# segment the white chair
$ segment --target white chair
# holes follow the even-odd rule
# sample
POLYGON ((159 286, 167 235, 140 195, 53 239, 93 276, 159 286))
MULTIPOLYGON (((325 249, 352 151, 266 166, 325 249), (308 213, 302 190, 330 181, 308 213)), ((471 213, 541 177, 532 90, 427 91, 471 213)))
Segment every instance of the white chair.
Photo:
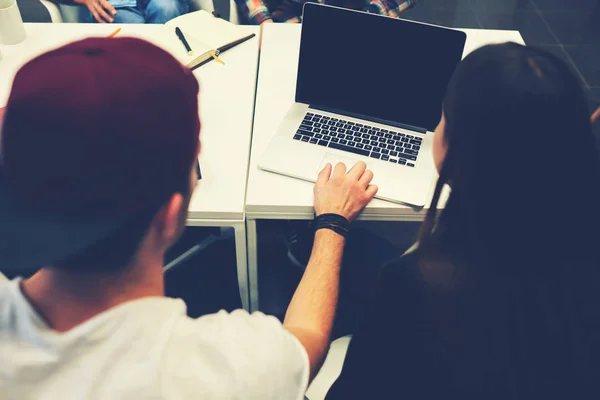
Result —
POLYGON ((46 0, 39 0, 42 4, 48 11, 50 15, 52 23, 62 23, 63 19, 59 7, 54 3, 50 1, 46 0))
POLYGON ((331 387, 340 375, 342 370, 349 344, 351 340, 351 335, 339 338, 331 343, 327 356, 322 367, 317 375, 309 386, 305 395, 307 400, 323 400, 331 387))
MULTIPOLYGON (((83 7, 74 5, 58 4, 52 2, 48 0, 40 0, 43 5, 48 9, 53 23, 73 23, 85 21, 86 9, 83 7)), ((236 4, 234 0, 190 0, 190 11, 205 10, 213 13, 216 9, 219 14, 226 16, 229 15, 228 20, 232 23, 239 24, 239 16, 236 4)))

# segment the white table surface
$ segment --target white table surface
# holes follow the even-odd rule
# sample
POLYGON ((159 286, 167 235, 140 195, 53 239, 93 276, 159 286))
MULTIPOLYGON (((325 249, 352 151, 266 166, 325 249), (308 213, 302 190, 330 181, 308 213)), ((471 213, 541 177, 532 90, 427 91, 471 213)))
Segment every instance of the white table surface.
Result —
MULTIPOLYGON (((258 27, 247 27, 248 31, 257 33, 256 37, 222 54, 225 65, 212 62, 196 70, 194 75, 200 80, 199 110, 202 124, 201 135, 202 150, 199 158, 203 177, 191 199, 188 221, 193 225, 195 221, 211 219, 244 221, 244 203, 252 124, 258 58, 258 27)), ((119 27, 123 28, 118 37, 131 36, 145 39, 163 48, 184 63, 193 58, 188 55, 171 28, 161 25, 132 24, 128 25, 102 24, 69 24, 27 23, 26 27, 27 37, 24 42, 12 46, 0 45, 0 108, 6 105, 14 76, 19 67, 41 53, 69 42, 91 36, 105 36, 119 27)))
MULTIPOLYGON (((255 109, 253 135, 246 201, 246 215, 247 219, 312 218, 313 184, 258 169, 258 161, 288 110, 294 102, 300 38, 301 26, 290 24, 267 24, 263 33, 255 109)), ((418 212, 409 207, 400 204, 374 199, 361 215, 360 219, 397 221, 420 220, 424 217, 427 207, 418 212)), ((463 29, 468 34, 464 55, 483 45, 511 41, 524 43, 519 31, 507 31, 463 29)))

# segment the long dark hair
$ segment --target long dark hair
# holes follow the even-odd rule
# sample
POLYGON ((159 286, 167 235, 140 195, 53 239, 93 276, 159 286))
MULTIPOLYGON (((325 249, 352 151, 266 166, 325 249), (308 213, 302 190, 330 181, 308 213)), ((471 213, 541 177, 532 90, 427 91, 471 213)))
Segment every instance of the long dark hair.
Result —
POLYGON ((551 54, 541 50, 512 43, 486 46, 470 54, 459 66, 450 83, 444 103, 446 156, 442 164, 432 203, 420 236, 420 248, 443 254, 458 261, 465 261, 473 255, 493 260, 513 259, 515 255, 528 260, 553 260, 564 257, 586 257, 597 252, 600 197, 600 160, 590 124, 585 96, 577 79, 563 62, 551 54), (444 210, 438 213, 437 207, 443 187, 448 184, 452 187, 444 210))
POLYGON ((455 344, 451 370, 473 385, 495 384, 499 398, 538 398, 526 396, 543 393, 554 398, 565 393, 584 392, 593 383, 588 379, 598 374, 600 322, 600 270, 598 260, 600 244, 600 160, 591 128, 585 95, 576 77, 561 60, 545 51, 512 43, 487 46, 473 52, 459 65, 450 83, 444 103, 446 157, 442 163, 431 206, 421 231, 417 253, 422 276, 439 300, 433 310, 444 321, 438 329, 445 338, 455 344), (451 188, 445 208, 438 212, 437 207, 445 185, 451 188))

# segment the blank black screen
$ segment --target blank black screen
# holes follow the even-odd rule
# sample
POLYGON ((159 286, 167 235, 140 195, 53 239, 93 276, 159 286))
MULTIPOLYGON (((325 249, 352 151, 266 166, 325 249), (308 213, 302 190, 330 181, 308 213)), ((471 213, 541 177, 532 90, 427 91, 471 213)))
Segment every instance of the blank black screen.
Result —
POLYGON ((296 94, 296 101, 320 108, 341 111, 360 116, 433 130, 439 121, 443 99, 449 80, 462 56, 466 35, 462 32, 395 19, 308 3, 304 8, 304 12, 296 94))

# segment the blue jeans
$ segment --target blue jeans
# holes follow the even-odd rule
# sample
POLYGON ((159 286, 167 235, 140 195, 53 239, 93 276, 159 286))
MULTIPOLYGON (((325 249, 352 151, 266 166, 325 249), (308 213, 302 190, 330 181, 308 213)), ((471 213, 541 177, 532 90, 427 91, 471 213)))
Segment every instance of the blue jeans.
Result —
MULTIPOLYGON (((117 14, 114 17, 114 23, 150 23, 163 24, 172 19, 189 11, 189 0, 137 0, 137 6, 123 7, 116 5, 117 14)), ((91 22, 95 21, 90 12, 89 18, 91 22)))

